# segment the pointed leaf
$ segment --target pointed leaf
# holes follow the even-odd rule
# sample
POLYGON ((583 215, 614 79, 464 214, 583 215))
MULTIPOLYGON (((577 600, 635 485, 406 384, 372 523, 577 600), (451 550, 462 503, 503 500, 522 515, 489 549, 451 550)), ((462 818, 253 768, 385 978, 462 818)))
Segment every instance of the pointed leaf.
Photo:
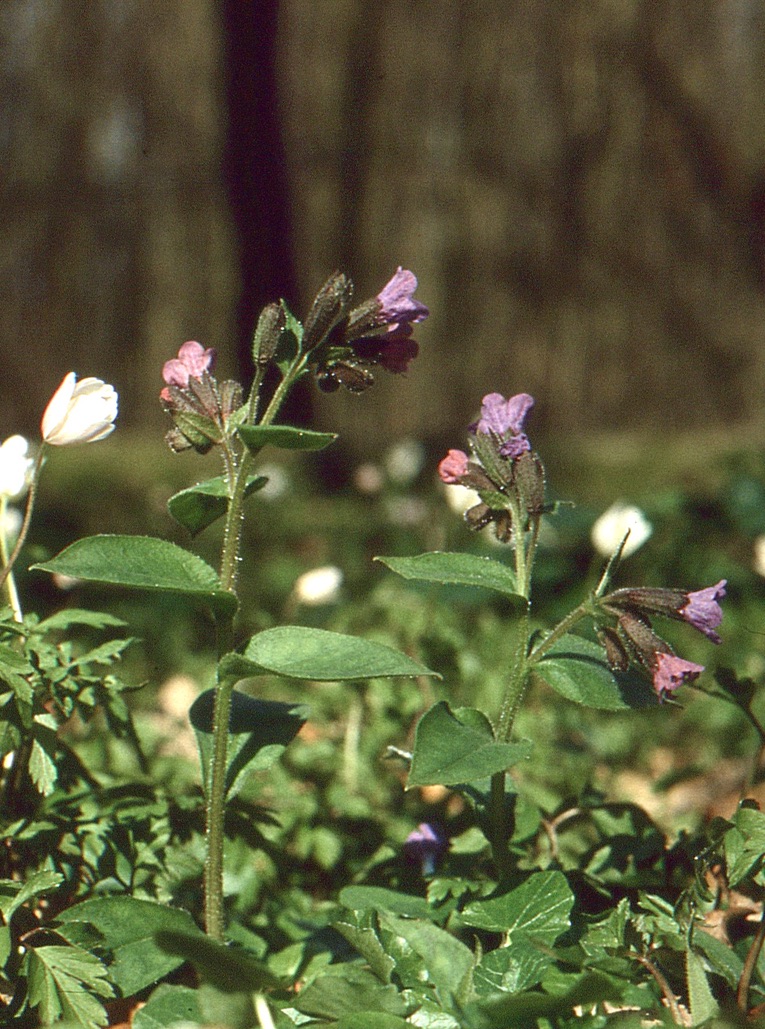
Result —
POLYGON ((351 885, 344 888, 340 891, 339 902, 352 910, 362 910, 369 909, 413 917, 427 918, 431 911, 429 903, 425 897, 402 893, 380 886, 351 885))
POLYGON ((697 954, 689 948, 686 952, 686 975, 688 990, 688 1000, 691 1017, 691 1025, 695 1026, 705 1023, 719 1013, 719 1006, 713 994, 709 984, 703 962, 697 954))
POLYGON ((250 451, 257 453, 267 445, 280 449, 314 451, 324 449, 337 439, 337 434, 328 432, 321 432, 283 425, 255 425, 253 426, 243 426, 238 430, 238 434, 250 451))
POLYGON ((208 604, 215 610, 230 617, 238 606, 234 594, 222 589, 216 571, 200 558, 167 541, 143 536, 99 535, 82 539, 70 545, 53 558, 31 568, 97 582, 135 588, 179 593, 208 604))
POLYGON ((338 681, 382 677, 427 675, 438 677, 436 673, 403 654, 382 644, 362 638, 314 628, 297 626, 284 626, 265 630, 252 637, 244 652, 244 657, 252 663, 249 675, 272 673, 291 678, 319 681, 338 681))
POLYGON ((50 945, 28 950, 26 963, 29 988, 29 1005, 37 1008, 43 1025, 51 1025, 62 1020, 72 1026, 93 1029, 107 1024, 108 1018, 103 1007, 93 994, 106 998, 113 996, 113 991, 107 979, 107 970, 98 958, 78 947, 50 945))
POLYGON ((521 886, 504 894, 484 900, 475 901, 467 905, 460 915, 461 921, 467 925, 491 931, 507 933, 512 942, 514 935, 521 932, 543 943, 551 944, 570 927, 570 914, 574 901, 574 896, 565 876, 559 871, 533 873, 521 886))
POLYGON ((161 984, 151 995, 145 1004, 132 1013, 131 1029, 163 1029, 178 1024, 202 1024, 202 1015, 199 1003, 198 991, 185 986, 161 984))
MULTIPOLYGON (((194 536, 226 514, 229 500, 227 480, 222 475, 180 491, 172 496, 167 503, 168 510, 172 517, 194 536)), ((260 489, 268 482, 267 477, 254 475, 248 478, 245 490, 245 498, 260 489)))
POLYGON ((525 604, 525 599, 518 594, 515 575, 512 569, 500 561, 472 554, 443 552, 431 552, 412 557, 376 557, 375 559, 406 579, 457 585, 477 586, 497 591, 514 598, 525 604))
POLYGON ((576 1006, 590 1007, 604 1000, 620 1001, 623 987, 621 983, 597 972, 587 972, 577 979, 569 989, 559 995, 527 992, 514 996, 507 996, 481 1003, 477 1007, 487 1021, 481 1022, 488 1029, 535 1029, 541 1019, 559 1020, 571 1015, 572 1009, 576 1006))
POLYGON ((168 974, 182 963, 183 958, 159 947, 155 941, 155 934, 162 930, 202 936, 188 912, 146 900, 141 900, 122 895, 88 899, 67 909, 59 915, 57 932, 65 938, 77 938, 83 922, 93 926, 101 935, 112 956, 109 972, 111 980, 125 997, 131 996, 168 974))
POLYGON ((268 969, 242 950, 233 949, 201 934, 198 930, 192 933, 170 929, 158 931, 155 936, 155 943, 167 953, 191 962, 206 982, 225 992, 258 991, 283 985, 268 969))
POLYGON ((469 998, 472 991, 472 975, 475 959, 471 950, 463 943, 445 930, 428 921, 402 918, 391 914, 383 914, 380 919, 381 923, 404 939, 422 959, 429 978, 435 987, 443 1003, 449 1005, 453 997, 460 1004, 464 1004, 469 998))
MULTIPOLYGON (((265 770, 277 761, 286 747, 297 734, 306 720, 306 708, 301 705, 257 699, 235 690, 232 694, 227 755, 226 794, 232 795, 242 773, 265 770)), ((213 748, 212 728, 215 688, 201 693, 191 706, 189 713, 191 723, 196 733, 204 775, 202 780, 207 783, 213 748)))
POLYGON ((568 633, 555 643, 539 660, 534 666, 534 673, 565 698, 585 706, 606 710, 618 710, 627 708, 652 706, 658 704, 658 699, 650 684, 634 673, 615 673, 609 667, 602 647, 593 642, 568 633))
POLYGON ((532 745, 527 741, 516 743, 504 743, 496 741, 490 723, 482 713, 471 709, 459 709, 452 711, 446 702, 441 701, 429 709, 421 719, 417 727, 412 761, 407 787, 430 785, 454 785, 479 781, 503 771, 529 756, 532 745))

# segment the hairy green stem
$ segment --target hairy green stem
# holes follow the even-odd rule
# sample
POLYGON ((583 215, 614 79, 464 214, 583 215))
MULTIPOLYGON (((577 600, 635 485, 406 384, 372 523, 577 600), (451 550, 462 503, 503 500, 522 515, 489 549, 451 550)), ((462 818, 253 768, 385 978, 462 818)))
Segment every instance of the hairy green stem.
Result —
MULTIPOLYGON (((206 789, 206 857, 204 877, 205 901, 205 923, 207 934, 215 940, 223 940, 225 928, 223 886, 223 864, 225 817, 225 792, 230 712, 235 680, 223 680, 217 685, 213 714, 213 754, 206 789)), ((221 558, 220 579, 223 589, 235 593, 242 537, 243 511, 247 480, 253 465, 254 455, 247 449, 238 462, 228 442, 224 457, 229 487, 229 500, 221 558)), ((305 369, 306 359, 299 356, 288 370, 275 392, 259 424, 266 425, 273 421, 290 388, 305 369)), ((222 657, 233 646, 233 623, 228 620, 218 623, 218 657, 222 657)), ((257 410, 257 401, 251 395, 247 406, 252 417, 257 410)), ((257 377, 252 390, 259 390, 261 377, 257 377)))

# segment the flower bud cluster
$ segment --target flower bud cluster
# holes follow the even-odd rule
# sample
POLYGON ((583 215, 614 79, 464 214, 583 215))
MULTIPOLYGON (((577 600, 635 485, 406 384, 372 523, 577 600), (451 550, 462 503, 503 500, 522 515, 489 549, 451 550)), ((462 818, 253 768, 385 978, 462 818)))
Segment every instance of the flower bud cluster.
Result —
POLYGON ((225 439, 229 418, 242 406, 242 388, 240 384, 230 380, 218 383, 211 373, 216 354, 213 348, 204 349, 197 341, 188 341, 181 346, 177 357, 166 362, 163 368, 163 378, 166 384, 160 394, 160 400, 165 410, 173 418, 174 428, 167 433, 166 440, 171 449, 178 452, 192 447, 200 453, 205 453, 225 439))
POLYGON ((520 512, 525 521, 515 529, 525 532, 531 519, 538 519, 545 510, 545 473, 540 458, 533 451, 524 430, 525 420, 534 403, 533 397, 524 393, 505 399, 501 394, 493 393, 483 397, 480 419, 470 427, 472 458, 460 450, 450 449, 439 465, 439 476, 445 484, 465 486, 478 494, 479 502, 465 512, 465 518, 471 530, 479 530, 493 523, 496 536, 502 542, 511 541, 513 530, 513 511, 520 512))
POLYGON ((374 384, 373 369, 378 366, 394 374, 405 373, 411 360, 417 356, 419 348, 412 336, 412 325, 423 321, 429 314, 428 308, 413 297, 418 281, 412 272, 399 267, 394 275, 377 296, 354 308, 350 307, 354 284, 344 275, 337 272, 330 277, 319 292, 305 321, 303 340, 304 349, 311 352, 311 362, 319 387, 325 392, 333 392, 342 387, 354 393, 362 393, 374 384))
POLYGON ((599 612, 616 619, 615 624, 600 624, 598 634, 612 669, 624 671, 633 663, 648 673, 661 700, 684 683, 693 681, 704 671, 703 666, 676 656, 670 646, 654 631, 651 620, 656 615, 686 622, 718 645, 722 640, 716 631, 722 620, 722 610, 718 602, 726 595, 726 580, 722 580, 715 585, 698 591, 688 592, 676 589, 646 588, 617 589, 599 600, 599 612))

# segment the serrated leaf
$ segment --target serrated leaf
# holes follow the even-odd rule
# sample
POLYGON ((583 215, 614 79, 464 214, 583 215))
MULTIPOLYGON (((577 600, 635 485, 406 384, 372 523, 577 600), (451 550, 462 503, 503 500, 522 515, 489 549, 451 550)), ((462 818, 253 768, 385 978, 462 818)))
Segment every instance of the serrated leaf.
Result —
POLYGON ((551 944, 570 927, 570 914, 575 898, 564 874, 558 871, 533 873, 522 885, 502 895, 468 904, 460 914, 461 921, 467 925, 491 931, 506 933, 512 942, 514 934, 520 933, 546 944, 551 944))
POLYGON ((84 1029, 96 1029, 107 1024, 108 1018, 102 1005, 92 994, 105 998, 112 997, 113 991, 107 979, 107 970, 99 959, 78 947, 52 945, 30 949, 26 956, 26 968, 28 983, 28 1001, 31 1007, 37 1009, 43 1025, 50 1025, 61 1020, 84 1029))
POLYGON ((61 873, 45 870, 39 870, 28 875, 22 883, 14 880, 0 880, 0 911, 8 923, 16 910, 29 899, 45 895, 53 891, 65 880, 61 873))
POLYGON ((251 663, 249 675, 272 673, 291 678, 318 681, 337 681, 399 676, 439 676, 407 656, 385 645, 358 637, 315 628, 296 626, 284 626, 265 630, 252 637, 244 652, 244 658, 251 663))
POLYGON ((31 779, 38 791, 44 796, 48 796, 53 790, 58 777, 58 771, 56 759, 57 741, 56 733, 57 725, 55 716, 45 713, 34 716, 35 727, 28 767, 31 779))
MULTIPOLYGON (((227 754, 226 795, 233 795, 239 777, 244 773, 265 770, 278 760, 285 748, 295 737, 306 720, 305 706, 282 702, 261 700, 235 690, 232 694, 227 754)), ((215 689, 210 689, 199 695, 192 705, 189 714, 191 723, 196 733, 204 776, 202 781, 207 782, 214 744, 212 730, 215 689)))
POLYGON ((34 569, 91 581, 126 587, 177 593, 208 604, 215 610, 229 617, 236 611, 237 603, 234 594, 222 589, 216 572, 202 559, 167 541, 143 536, 100 535, 82 539, 70 545, 49 561, 30 566, 34 569))
POLYGON ((107 613, 74 608, 65 608, 42 620, 36 627, 36 632, 44 633, 69 629, 72 625, 82 625, 97 629, 117 627, 124 627, 127 623, 122 619, 107 613))
POLYGON ((504 563, 490 558, 471 554, 446 552, 432 552, 410 557, 379 557, 375 558, 396 573, 407 579, 457 585, 477 586, 500 592, 525 604, 525 599, 518 594, 514 571, 504 563))
POLYGON ((280 449, 292 450, 313 451, 324 449, 338 438, 337 434, 328 432, 322 432, 283 425, 255 425, 253 426, 243 426, 238 430, 238 434, 249 450, 257 454, 264 446, 271 446, 280 449))
POLYGON ((707 1021, 719 1013, 719 1006, 713 995, 709 985, 703 963, 697 954, 689 948, 686 952, 686 979, 688 990, 688 1000, 691 1017, 691 1025, 696 1026, 707 1021))
MULTIPOLYGON (((197 484, 176 493, 167 502, 168 511, 175 520, 184 527, 194 536, 225 515, 228 509, 229 498, 227 481, 222 475, 197 484)), ((245 490, 245 498, 264 487, 268 480, 265 476, 253 475, 248 478, 245 490)))
POLYGON ((446 702, 440 701, 422 716, 417 726, 412 760, 407 787, 430 785, 456 785, 480 781, 506 769, 528 757, 532 748, 530 742, 504 743, 496 741, 489 721, 482 713, 472 709, 459 709, 452 711, 446 702))
POLYGON ((188 912, 149 901, 119 895, 86 900, 67 909, 58 916, 58 933, 66 938, 67 927, 77 923, 89 923, 100 933, 113 956, 109 969, 111 980, 125 997, 131 996, 165 976, 179 966, 183 959, 164 950, 155 943, 155 934, 160 931, 179 931, 187 934, 203 936, 188 912))
POLYGON ((619 710, 627 708, 654 706, 659 702, 655 692, 645 680, 633 673, 615 673, 609 667, 602 648, 593 642, 568 633, 550 647, 533 667, 535 674, 566 699, 586 706, 604 710, 619 710))
POLYGON ((276 988, 284 985, 268 969, 243 951, 229 947, 202 934, 197 929, 192 933, 180 930, 159 930, 155 935, 155 943, 166 953, 192 963, 205 981, 217 989, 226 992, 259 991, 269 988, 276 988))

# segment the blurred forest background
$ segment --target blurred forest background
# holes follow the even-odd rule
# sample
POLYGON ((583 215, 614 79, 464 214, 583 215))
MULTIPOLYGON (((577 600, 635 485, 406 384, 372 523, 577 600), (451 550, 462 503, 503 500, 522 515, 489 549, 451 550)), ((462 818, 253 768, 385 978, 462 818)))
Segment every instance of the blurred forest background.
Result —
POLYGON ((456 446, 483 393, 529 391, 539 398, 533 431, 561 437, 601 430, 754 428, 765 416, 765 0, 161 0, 0 0, 0 335, 3 369, 0 433, 34 432, 42 407, 67 370, 97 375, 118 386, 123 426, 164 427, 157 399, 161 364, 189 337, 219 348, 221 373, 249 377, 248 342, 259 306, 282 295, 300 317, 327 274, 340 267, 355 279, 359 300, 377 292, 400 263, 414 270, 433 315, 417 334, 422 351, 405 381, 379 374, 375 389, 361 398, 304 391, 289 416, 341 430, 355 451, 368 456, 402 435, 448 439, 456 446))

